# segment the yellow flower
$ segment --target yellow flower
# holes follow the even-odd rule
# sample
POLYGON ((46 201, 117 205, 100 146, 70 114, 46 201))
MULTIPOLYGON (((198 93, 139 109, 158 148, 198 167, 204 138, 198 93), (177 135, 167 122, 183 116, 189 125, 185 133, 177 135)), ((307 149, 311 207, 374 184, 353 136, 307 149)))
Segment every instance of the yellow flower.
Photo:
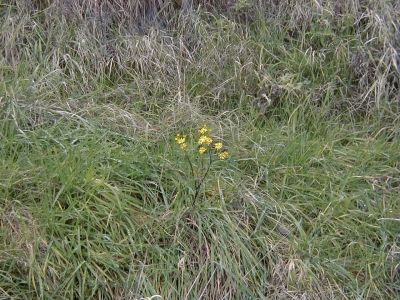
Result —
POLYGON ((200 137, 198 141, 198 144, 202 144, 209 145, 212 143, 213 139, 205 135, 204 135, 200 136, 200 137))
POLYGON ((202 154, 206 152, 207 150, 207 148, 206 148, 202 146, 202 147, 199 148, 199 153, 202 154))
POLYGON ((203 127, 197 131, 201 134, 204 135, 211 132, 211 130, 207 129, 207 126, 205 125, 203 125, 203 127))
POLYGON ((175 138, 175 140, 179 145, 180 143, 180 145, 185 143, 186 141, 186 135, 181 135, 178 133, 175 138))
POLYGON ((214 148, 217 150, 218 150, 222 149, 223 145, 221 142, 218 142, 214 144, 214 148))
POLYGON ((227 158, 229 154, 227 153, 229 152, 225 151, 223 152, 218 155, 219 159, 223 159, 222 160, 227 158))
POLYGON ((181 143, 180 146, 180 148, 184 151, 186 151, 188 146, 188 144, 184 142, 185 143, 181 143))

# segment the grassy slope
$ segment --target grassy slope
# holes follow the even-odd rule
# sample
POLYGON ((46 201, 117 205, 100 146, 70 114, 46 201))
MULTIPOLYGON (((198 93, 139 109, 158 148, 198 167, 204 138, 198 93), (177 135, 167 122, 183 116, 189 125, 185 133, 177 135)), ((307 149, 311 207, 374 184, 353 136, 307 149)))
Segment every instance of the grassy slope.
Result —
POLYGON ((75 299, 137 299, 144 297, 179 299, 393 299, 399 294, 399 167, 399 159, 398 76, 394 54, 400 45, 396 39, 396 9, 390 1, 378 4, 350 1, 339 6, 329 0, 321 6, 300 1, 295 5, 240 1, 229 18, 197 12, 177 15, 171 22, 142 28, 145 34, 119 19, 121 26, 93 27, 97 20, 93 11, 75 18, 58 15, 52 8, 41 11, 27 11, 25 7, 1 4, 1 42, 4 46, 0 62, 0 110, 1 114, 0 157, 0 296, 12 298, 75 299), (227 145, 230 157, 214 164, 205 180, 199 200, 193 206, 193 178, 188 171, 188 163, 173 141, 176 133, 195 133, 205 123, 227 145))

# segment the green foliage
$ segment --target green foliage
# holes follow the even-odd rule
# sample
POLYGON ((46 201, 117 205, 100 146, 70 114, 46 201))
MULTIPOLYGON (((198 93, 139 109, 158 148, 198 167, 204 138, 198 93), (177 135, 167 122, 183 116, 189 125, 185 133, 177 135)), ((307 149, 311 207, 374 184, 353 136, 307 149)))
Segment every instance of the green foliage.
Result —
POLYGON ((267 1, 235 1, 228 7, 215 0, 216 10, 206 5, 179 10, 169 2, 163 6, 158 2, 106 2, 102 8, 73 2, 26 1, 0 2, 0 142, 0 298, 25 299, 395 299, 400 291, 399 240, 400 144, 398 42, 398 5, 392 1, 267 1), (205 126, 198 131, 199 124, 212 124, 212 136, 205 126))

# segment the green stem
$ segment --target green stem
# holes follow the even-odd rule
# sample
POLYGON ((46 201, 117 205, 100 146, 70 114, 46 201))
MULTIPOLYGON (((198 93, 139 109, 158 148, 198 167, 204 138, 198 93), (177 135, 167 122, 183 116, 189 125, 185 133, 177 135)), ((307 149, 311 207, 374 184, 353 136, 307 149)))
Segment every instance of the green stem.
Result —
POLYGON ((196 179, 194 172, 193 166, 189 156, 186 152, 185 154, 187 155, 185 155, 189 163, 191 176, 193 176, 194 184, 194 188, 196 192, 195 191, 195 196, 194 200, 196 198, 198 194, 197 189, 198 185, 196 183, 197 180, 196 179))
MULTIPOLYGON (((204 180, 206 177, 210 169, 212 162, 212 154, 210 150, 209 152, 209 163, 207 169, 204 174, 203 176, 199 181, 197 185, 196 184, 196 179, 195 182, 195 194, 193 200, 193 206, 195 205, 197 198, 199 194, 201 185, 203 184, 204 180)), ((190 160, 189 161, 190 163, 190 160)), ((192 169, 192 166, 191 167, 192 169)))

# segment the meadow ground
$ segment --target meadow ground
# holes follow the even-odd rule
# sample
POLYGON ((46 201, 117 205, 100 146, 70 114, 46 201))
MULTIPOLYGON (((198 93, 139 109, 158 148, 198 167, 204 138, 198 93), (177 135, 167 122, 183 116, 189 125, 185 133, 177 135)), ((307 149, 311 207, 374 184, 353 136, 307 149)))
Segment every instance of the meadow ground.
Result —
POLYGON ((329 0, 323 1, 240 1, 181 9, 166 1, 107 1, 100 2, 0 0, 0 299, 398 299, 400 290, 400 103, 399 88, 400 30, 398 1, 329 0))

